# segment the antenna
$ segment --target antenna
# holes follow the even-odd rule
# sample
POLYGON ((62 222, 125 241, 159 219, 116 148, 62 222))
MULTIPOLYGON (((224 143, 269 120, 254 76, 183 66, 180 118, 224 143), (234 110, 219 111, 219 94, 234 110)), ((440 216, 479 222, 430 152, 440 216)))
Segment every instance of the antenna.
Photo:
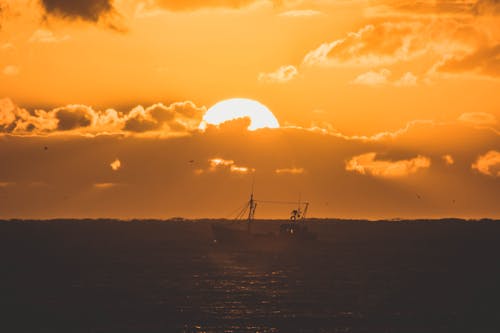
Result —
POLYGON ((297 215, 297 219, 300 219, 302 214, 301 205, 301 193, 299 190, 298 200, 297 215))
POLYGON ((255 174, 253 174, 252 181, 252 190, 251 192, 253 198, 254 189, 255 181, 255 174))

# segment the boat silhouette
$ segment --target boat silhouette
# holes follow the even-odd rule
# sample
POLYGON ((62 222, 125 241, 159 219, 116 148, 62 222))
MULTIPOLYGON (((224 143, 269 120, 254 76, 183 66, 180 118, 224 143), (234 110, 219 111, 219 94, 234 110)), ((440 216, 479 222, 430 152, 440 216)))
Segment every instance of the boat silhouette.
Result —
POLYGON ((212 224, 213 241, 214 245, 225 247, 239 248, 243 249, 248 248, 263 249, 282 249, 297 244, 301 244, 317 240, 317 235, 309 230, 306 224, 306 216, 309 205, 309 202, 300 202, 273 201, 255 200, 253 190, 250 197, 243 208, 238 214, 234 220, 227 222, 220 222, 212 224), (272 204, 297 205, 297 207, 291 211, 290 216, 287 222, 280 225, 278 232, 258 233, 253 232, 252 227, 255 220, 255 214, 258 203, 272 204))

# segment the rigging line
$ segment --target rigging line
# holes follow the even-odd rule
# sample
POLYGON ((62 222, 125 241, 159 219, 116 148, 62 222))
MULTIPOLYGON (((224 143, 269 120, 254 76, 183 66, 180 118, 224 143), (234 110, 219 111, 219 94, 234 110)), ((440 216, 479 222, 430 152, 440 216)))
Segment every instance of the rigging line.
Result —
POLYGON ((244 216, 248 209, 248 203, 240 212, 235 218, 233 222, 231 223, 236 223, 241 221, 242 217, 244 216))
MULTIPOLYGON (((295 205, 299 203, 297 202, 278 201, 273 201, 257 200, 253 200, 260 203, 283 204, 290 205, 295 205)), ((302 202, 298 204, 300 204, 303 205, 308 204, 308 202, 302 202)))
POLYGON ((227 214, 226 217, 227 218, 235 216, 238 212, 238 215, 236 215, 237 217, 241 212, 248 204, 249 203, 246 203, 242 205, 231 211, 231 213, 227 214))

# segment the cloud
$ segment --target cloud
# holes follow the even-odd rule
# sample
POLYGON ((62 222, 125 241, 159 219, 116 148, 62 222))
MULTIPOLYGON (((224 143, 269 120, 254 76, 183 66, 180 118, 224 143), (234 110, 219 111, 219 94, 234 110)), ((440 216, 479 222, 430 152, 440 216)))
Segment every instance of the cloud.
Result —
POLYGON ((442 156, 443 161, 447 164, 445 165, 452 165, 454 164, 454 160, 453 157, 449 154, 447 154, 442 156))
MULTIPOLYGON (((305 55, 302 62, 303 67, 386 67, 401 63, 410 63, 420 59, 433 63, 426 72, 430 75, 437 72, 452 73, 472 73, 483 76, 498 77, 500 73, 500 43, 498 45, 497 30, 490 20, 475 21, 471 15, 468 20, 444 16, 438 19, 434 18, 394 17, 386 18, 386 22, 378 20, 371 24, 367 24, 356 31, 347 33, 344 37, 323 43, 305 55)), ((416 75, 408 71, 395 86, 410 86, 416 84, 416 75)))
POLYGON ((392 74, 390 70, 383 68, 377 71, 370 71, 359 75, 351 82, 352 84, 373 86, 392 85, 398 87, 408 87, 417 85, 417 78, 414 74, 410 72, 406 72, 401 78, 395 81, 391 81, 390 77, 392 74))
POLYGON ((112 0, 70 0, 72 1, 64 0, 40 0, 42 6, 47 13, 65 18, 75 19, 78 18, 86 21, 97 22, 100 18, 113 12, 114 11, 113 2, 112 0))
POLYGON ((100 183, 94 183, 93 186, 97 189, 107 189, 115 187, 120 184, 109 182, 104 182, 100 183))
MULTIPOLYGON (((156 3, 160 6, 173 11, 186 11, 195 10, 203 8, 232 8, 236 9, 244 7, 257 2, 257 0, 202 0, 204 1, 196 0, 156 0, 156 3)), ((275 0, 269 2, 278 3, 281 1, 275 0)))
POLYGON ((120 169, 121 167, 121 161, 119 159, 115 159, 114 161, 110 163, 110 166, 113 171, 116 171, 120 169))
POLYGON ((500 77, 500 44, 482 47, 464 56, 454 56, 450 57, 442 63, 442 65, 438 66, 438 70, 444 72, 458 73, 467 72, 475 73, 488 76, 496 77, 500 77))
POLYGON ((113 4, 114 0, 39 0, 42 7, 48 15, 70 20, 80 20, 92 23, 102 23, 109 28, 121 32, 127 31, 121 22, 121 15, 116 10, 113 4))
POLYGON ((400 79, 394 82, 394 84, 395 86, 404 87, 416 86, 417 84, 418 79, 416 75, 415 75, 411 72, 406 72, 400 79))
MULTIPOLYGON (((0 181, 16 183, 15 187, 0 188, 0 195, 7 200, 1 216, 18 216, 20 211, 41 218, 54 216, 97 217, 104 215, 122 217, 138 216, 161 217, 166 211, 161 202, 171 201, 172 215, 220 216, 231 209, 220 206, 223 201, 231 208, 237 207, 251 185, 251 172, 239 168, 256 169, 256 187, 262 199, 288 200, 299 188, 309 202, 314 202, 314 216, 369 217, 400 216, 484 216, 498 213, 499 178, 484 176, 470 166, 482 155, 491 150, 498 150, 499 136, 486 128, 474 128, 458 122, 414 122, 407 128, 379 136, 355 137, 343 135, 333 130, 326 132, 295 128, 268 129, 251 132, 244 131, 227 133, 215 130, 175 139, 129 134, 80 137, 80 133, 86 133, 101 126, 96 118, 91 126, 64 132, 57 131, 57 121, 53 116, 53 129, 46 132, 62 134, 51 136, 40 135, 31 137, 8 135, 0 137, 1 146, 0 181), (364 171, 366 176, 355 170, 346 172, 346 161, 369 152, 381 152, 367 162, 357 160, 358 169, 364 171), (421 168, 413 175, 410 161, 420 156, 432 157, 435 167, 421 168), (198 197, 200 205, 193 211, 192 201, 179 195, 186 186, 198 197), (392 163, 409 172, 408 176, 390 177, 394 172, 385 171, 392 163), (109 165, 116 157, 128 159, 118 171, 112 171, 109 165), (304 168, 304 174, 275 173, 277 169, 294 169, 304 168), (448 168, 441 158, 449 153, 457 163, 448 168), (29 186, 34 182, 43 182, 50 185, 51 190, 29 186), (215 171, 210 171, 210 159, 220 158, 215 171), (143 200, 145 193, 161 201, 143 200), (68 150, 79 152, 67 159, 68 150), (417 200, 415 193, 421 195, 426 202, 417 200), (359 211, 359 201, 364 202, 363 209, 359 211), (468 200, 472 192, 476 200, 468 200), (388 175, 378 177, 371 174, 388 175)), ((34 110, 25 110, 10 102, 8 113, 2 113, 2 123, 12 124, 12 116, 25 112, 34 116, 34 110)), ((129 110, 117 113, 118 118, 125 119, 129 110)), ((283 217, 283 208, 276 207, 277 217, 283 217)), ((493 175, 497 173, 496 169, 488 168, 493 175)), ((53 110, 47 110, 47 118, 53 110)), ((105 113, 94 109, 97 114, 105 113)))
POLYGON ((56 119, 58 120, 57 129, 63 131, 71 130, 91 126, 94 121, 95 113, 90 107, 83 105, 69 105, 65 107, 58 108, 53 111, 56 119))
POLYGON ((235 165, 231 165, 230 168, 230 172, 232 173, 245 174, 252 173, 256 170, 255 169, 246 167, 243 167, 235 165))
POLYGON ((323 14, 322 12, 317 10, 306 9, 304 10, 292 10, 283 12, 279 14, 279 16, 284 17, 294 18, 307 17, 318 16, 323 14))
POLYGON ((376 16, 385 16, 389 15, 393 16, 397 14, 404 15, 414 15, 429 16, 441 14, 454 17, 473 16, 488 16, 500 14, 500 3, 496 0, 422 0, 413 2, 405 1, 386 1, 378 4, 372 7, 368 10, 369 14, 376 16))
POLYGON ((47 112, 40 110, 35 110, 33 114, 24 109, 15 105, 9 98, 5 98, 0 100, 0 133, 19 134, 29 134, 33 132, 41 133, 47 130, 55 130, 57 127, 57 121, 53 115, 49 115, 47 112))
POLYGON ((478 0, 474 5, 472 8, 473 13, 477 15, 495 16, 500 15, 500 1, 496 0, 478 0))
POLYGON ((306 54, 303 61, 303 65, 308 66, 376 66, 392 64, 397 62, 410 60, 424 53, 425 46, 421 45, 423 36, 419 37, 418 33, 424 30, 423 24, 418 22, 385 22, 377 25, 371 24, 367 25, 355 32, 350 32, 343 38, 322 44, 317 48, 306 54))
POLYGON ((52 31, 45 29, 37 29, 32 35, 29 39, 28 41, 32 43, 57 43, 69 40, 71 38, 67 35, 59 37, 56 37, 52 31))
POLYGON ((10 16, 10 4, 6 3, 8 2, 4 0, 0 0, 0 30, 1 32, 3 20, 7 17, 10 16))
MULTIPOLYGON (((255 172, 255 169, 244 166, 237 166, 233 160, 227 160, 220 158, 213 158, 209 160, 209 167, 208 171, 213 172, 217 171, 219 169, 228 170, 232 173, 241 174, 247 174, 255 172)), ((203 173, 203 170, 198 169, 194 172, 198 174, 203 173)))
POLYGON ((403 177, 415 173, 420 169, 424 169, 430 167, 431 162, 429 158, 420 155, 412 159, 392 161, 386 160, 376 160, 377 153, 373 152, 352 157, 347 163, 345 167, 347 171, 357 172, 363 175, 370 175, 378 177, 384 177, 388 178, 397 177, 403 177))
POLYGON ((206 107, 198 107, 190 101, 184 102, 177 102, 167 106, 161 103, 155 104, 146 108, 139 106, 133 109, 126 118, 124 130, 138 133, 151 131, 172 132, 182 133, 185 132, 192 132, 197 130, 202 120, 202 116, 206 111, 206 107))
POLYGON ((387 69, 382 69, 377 72, 375 71, 371 71, 361 74, 352 81, 352 84, 360 85, 364 85, 375 86, 386 84, 388 83, 388 79, 391 74, 391 71, 387 69))
POLYGON ((209 160, 210 168, 211 171, 215 171, 218 167, 225 167, 230 166, 234 164, 234 161, 232 160, 227 160, 220 158, 213 158, 209 160))
POLYGON ((0 99, 0 126, 7 127, 5 126, 10 126, 16 119, 17 115, 16 110, 17 108, 15 104, 9 99, 0 99))
POLYGON ((4 67, 2 73, 7 76, 15 76, 19 75, 21 70, 20 69, 18 66, 12 65, 8 65, 4 67))
POLYGON ((268 73, 260 73, 258 77, 259 81, 271 83, 284 83, 289 81, 293 79, 298 73, 297 67, 290 65, 286 65, 279 68, 274 72, 268 73))
POLYGON ((495 125, 497 122, 495 115, 489 113, 481 112, 471 112, 469 113, 465 113, 461 114, 458 118, 458 120, 465 123, 469 123, 475 125, 495 125))
POLYGON ((103 134, 173 136, 189 134, 197 131, 203 115, 206 110, 206 107, 198 107, 190 101, 173 103, 168 106, 160 103, 147 107, 137 106, 125 114, 112 109, 101 111, 85 105, 69 105, 53 109, 48 111, 37 109, 31 111, 18 107, 9 98, 0 99, 0 132, 16 135, 44 135, 64 133, 80 134, 93 136, 103 134))
POLYGON ((472 168, 485 175, 495 177, 500 177, 500 152, 492 150, 485 154, 478 157, 476 161, 472 164, 472 168))
POLYGON ((292 175, 296 175, 303 174, 305 170, 303 169, 305 168, 297 168, 293 167, 295 168, 281 168, 275 169, 275 173, 279 175, 286 174, 292 175))

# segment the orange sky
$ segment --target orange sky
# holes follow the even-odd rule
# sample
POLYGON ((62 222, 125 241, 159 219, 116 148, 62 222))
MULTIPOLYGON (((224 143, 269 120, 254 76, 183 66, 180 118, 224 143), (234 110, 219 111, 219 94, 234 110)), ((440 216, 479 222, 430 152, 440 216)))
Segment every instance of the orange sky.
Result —
MULTIPOLYGON (((244 0, 177 1, 169 0, 0 0, 0 218, 11 217, 224 217, 245 200, 254 176, 258 197, 271 200, 296 200, 299 194, 311 202, 311 215, 321 217, 383 218, 402 217, 500 217, 500 124, 500 4, 493 0, 400 1, 244 0), (247 132, 245 120, 199 130, 204 113, 215 103, 234 97, 249 98, 268 106, 282 127, 247 132)), ((259 207, 260 217, 287 217, 288 210, 275 207, 259 207)))

